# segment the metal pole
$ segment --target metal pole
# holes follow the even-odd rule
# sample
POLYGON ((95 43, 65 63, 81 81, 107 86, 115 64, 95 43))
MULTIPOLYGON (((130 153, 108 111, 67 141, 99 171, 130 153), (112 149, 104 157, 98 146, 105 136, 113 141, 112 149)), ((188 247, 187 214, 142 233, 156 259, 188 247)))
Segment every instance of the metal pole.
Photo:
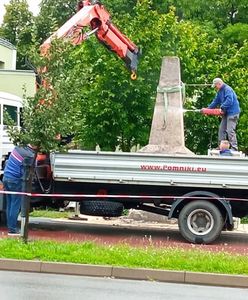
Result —
POLYGON ((199 87, 209 87, 210 86, 211 88, 212 84, 207 83, 201 84, 191 84, 185 83, 186 86, 199 87))
MULTIPOLYGON (((22 237, 24 243, 27 243, 28 237, 28 229, 29 217, 30 201, 30 197, 26 195, 22 195, 21 206, 21 239, 22 237)), ((34 159, 30 157, 28 157, 23 160, 24 174, 22 180, 22 191, 25 192, 31 192, 32 186, 32 166, 34 159)))

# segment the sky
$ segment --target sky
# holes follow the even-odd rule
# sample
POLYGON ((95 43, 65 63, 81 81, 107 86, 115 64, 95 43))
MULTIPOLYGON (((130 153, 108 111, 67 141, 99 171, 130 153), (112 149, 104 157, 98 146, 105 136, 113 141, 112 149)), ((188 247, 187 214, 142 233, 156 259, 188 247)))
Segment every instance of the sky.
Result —
MULTIPOLYGON (((41 0, 27 0, 27 3, 28 1, 30 11, 35 15, 37 15, 39 11, 39 2, 40 4, 41 0)), ((7 4, 11 1, 9 0, 0 0, 0 24, 2 23, 4 14, 5 14, 5 11, 4 4, 7 4)))

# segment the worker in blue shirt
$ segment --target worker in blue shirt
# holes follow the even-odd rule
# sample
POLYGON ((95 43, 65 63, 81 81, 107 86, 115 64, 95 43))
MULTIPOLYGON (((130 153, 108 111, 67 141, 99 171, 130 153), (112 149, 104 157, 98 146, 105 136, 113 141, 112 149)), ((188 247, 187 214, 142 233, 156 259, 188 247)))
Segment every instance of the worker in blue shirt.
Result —
POLYGON ((228 140, 223 140, 220 142, 219 149, 219 155, 222 156, 232 156, 232 151, 230 149, 230 144, 228 140))
POLYGON ((236 128, 239 117, 240 111, 240 107, 238 99, 236 94, 232 88, 223 82, 223 80, 219 78, 215 78, 212 85, 217 91, 216 97, 214 99, 208 107, 209 108, 214 108, 219 107, 223 113, 221 122, 219 127, 218 138, 218 144, 222 140, 229 140, 231 150, 237 151, 238 147, 236 135, 236 128))
MULTIPOLYGON (((7 162, 4 169, 3 183, 5 191, 22 192, 22 184, 24 172, 23 162, 26 157, 35 158, 35 151, 37 147, 30 145, 25 147, 20 147, 16 146, 11 153, 7 162)), ((19 231, 17 229, 17 223, 18 215, 20 211, 21 203, 21 195, 17 194, 6 194, 6 202, 7 206, 6 211, 7 219, 8 235, 11 236, 19 235, 19 231)))

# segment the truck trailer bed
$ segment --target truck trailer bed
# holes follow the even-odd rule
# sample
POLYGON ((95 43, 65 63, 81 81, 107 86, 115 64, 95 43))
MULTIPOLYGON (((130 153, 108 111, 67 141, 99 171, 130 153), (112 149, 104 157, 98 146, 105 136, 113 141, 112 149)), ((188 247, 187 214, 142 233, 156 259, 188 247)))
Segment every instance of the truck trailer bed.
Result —
POLYGON ((55 181, 60 181, 121 184, 142 185, 190 187, 236 189, 248 189, 248 159, 245 157, 229 157, 192 156, 170 155, 139 153, 107 152, 81 151, 70 151, 67 153, 55 153, 51 154, 51 163, 53 175, 55 181))

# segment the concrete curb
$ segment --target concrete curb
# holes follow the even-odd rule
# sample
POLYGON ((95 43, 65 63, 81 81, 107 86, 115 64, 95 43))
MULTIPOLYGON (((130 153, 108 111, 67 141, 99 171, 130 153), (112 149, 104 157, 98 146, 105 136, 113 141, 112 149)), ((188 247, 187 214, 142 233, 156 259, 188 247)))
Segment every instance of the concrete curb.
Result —
POLYGON ((248 288, 248 276, 236 275, 215 274, 211 273, 202 273, 183 271, 173 271, 137 268, 129 268, 110 266, 78 264, 34 261, 7 259, 0 259, 0 270, 13 271, 35 272, 40 273, 66 274, 71 275, 95 276, 96 277, 110 277, 122 279, 144 280, 166 282, 181 283, 206 285, 230 287, 248 288))

